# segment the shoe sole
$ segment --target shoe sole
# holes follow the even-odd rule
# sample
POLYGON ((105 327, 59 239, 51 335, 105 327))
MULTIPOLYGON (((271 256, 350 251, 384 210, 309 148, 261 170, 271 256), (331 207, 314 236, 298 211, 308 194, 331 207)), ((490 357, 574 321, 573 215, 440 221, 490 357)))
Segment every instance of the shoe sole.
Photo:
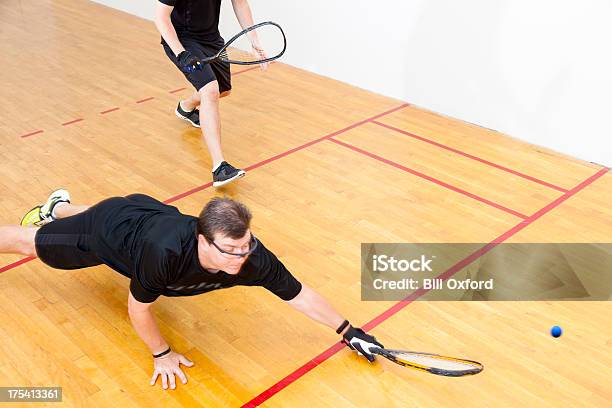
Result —
POLYGON ((246 172, 245 171, 241 171, 235 176, 229 179, 223 181, 217 182, 213 182, 213 187, 220 187, 229 183, 237 179, 244 177, 246 174, 246 172))
POLYGON ((25 227, 35 227, 40 226, 35 223, 31 223, 25 224, 24 222, 25 220, 28 216, 33 211, 37 209, 40 211, 41 206, 39 205, 38 205, 29 210, 22 218, 20 222, 20 226, 25 227))
POLYGON ((201 126, 193 122, 193 121, 186 117, 180 114, 177 109, 176 111, 175 109, 175 114, 178 118, 188 122, 194 127, 199 128, 201 128, 201 126))

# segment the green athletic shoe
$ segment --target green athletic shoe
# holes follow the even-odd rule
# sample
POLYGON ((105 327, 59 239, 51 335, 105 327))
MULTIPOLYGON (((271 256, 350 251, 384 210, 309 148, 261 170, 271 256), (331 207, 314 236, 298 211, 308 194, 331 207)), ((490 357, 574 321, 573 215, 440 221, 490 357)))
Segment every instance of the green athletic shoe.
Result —
POLYGON ((21 226, 37 226, 39 227, 55 220, 53 215, 53 211, 56 205, 61 202, 65 202, 70 203, 70 195, 67 190, 60 189, 51 193, 45 204, 37 206, 33 208, 25 214, 21 221, 21 226))

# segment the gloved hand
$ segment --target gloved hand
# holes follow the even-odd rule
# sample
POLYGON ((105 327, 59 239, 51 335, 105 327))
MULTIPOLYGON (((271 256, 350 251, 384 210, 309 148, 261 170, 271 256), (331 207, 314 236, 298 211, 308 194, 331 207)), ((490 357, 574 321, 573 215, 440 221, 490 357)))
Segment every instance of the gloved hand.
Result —
POLYGON ((366 333, 361 329, 350 326, 343 336, 343 340, 351 349, 356 350, 359 354, 364 356, 368 361, 373 362, 375 361, 375 355, 369 351, 370 349, 377 348, 385 348, 382 344, 377 341, 375 337, 366 333))
POLYGON ((189 51, 185 50, 178 54, 177 58, 179 66, 184 73, 190 73, 194 72, 203 68, 203 66, 199 59, 195 56, 189 51))

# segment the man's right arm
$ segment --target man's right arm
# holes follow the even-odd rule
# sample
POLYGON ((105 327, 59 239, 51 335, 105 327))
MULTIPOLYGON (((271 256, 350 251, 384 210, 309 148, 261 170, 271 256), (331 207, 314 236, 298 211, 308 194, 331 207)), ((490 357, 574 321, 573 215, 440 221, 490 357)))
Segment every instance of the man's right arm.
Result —
POLYGON ((163 38, 176 56, 178 56, 181 52, 185 50, 178 37, 175 29, 171 21, 171 14, 174 7, 158 1, 154 21, 157 28, 163 38))
POLYGON ((168 345, 161 334, 150 307, 153 303, 143 303, 136 300, 130 291, 128 299, 128 313, 133 326, 138 335, 146 344, 149 348, 152 354, 158 354, 168 349, 168 345))
POLYGON ((153 355, 163 353, 163 355, 153 359, 154 363, 154 369, 150 385, 156 384, 157 377, 161 377, 162 389, 176 389, 176 377, 178 377, 184 385, 187 383, 187 378, 180 367, 180 364, 190 367, 195 364, 184 356, 171 350, 161 335, 160 331, 154 318, 150 307, 152 303, 145 303, 137 301, 130 291, 128 301, 128 311, 133 326, 139 336, 147 345, 153 355), (168 352, 162 353, 168 349, 168 352))

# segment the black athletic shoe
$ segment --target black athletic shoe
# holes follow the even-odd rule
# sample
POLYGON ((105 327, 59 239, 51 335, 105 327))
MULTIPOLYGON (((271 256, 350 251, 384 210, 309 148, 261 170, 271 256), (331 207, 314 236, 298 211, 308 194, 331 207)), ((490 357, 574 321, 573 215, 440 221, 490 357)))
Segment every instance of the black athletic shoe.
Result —
POLYGON ((222 186, 234 180, 244 176, 247 173, 243 170, 234 168, 234 167, 225 161, 223 161, 219 166, 213 173, 213 186, 218 187, 222 186))
POLYGON ((178 118, 185 120, 189 122, 195 127, 200 128, 200 124, 199 111, 196 107, 193 111, 189 112, 184 111, 181 107, 180 102, 179 103, 176 109, 175 113, 178 118))

